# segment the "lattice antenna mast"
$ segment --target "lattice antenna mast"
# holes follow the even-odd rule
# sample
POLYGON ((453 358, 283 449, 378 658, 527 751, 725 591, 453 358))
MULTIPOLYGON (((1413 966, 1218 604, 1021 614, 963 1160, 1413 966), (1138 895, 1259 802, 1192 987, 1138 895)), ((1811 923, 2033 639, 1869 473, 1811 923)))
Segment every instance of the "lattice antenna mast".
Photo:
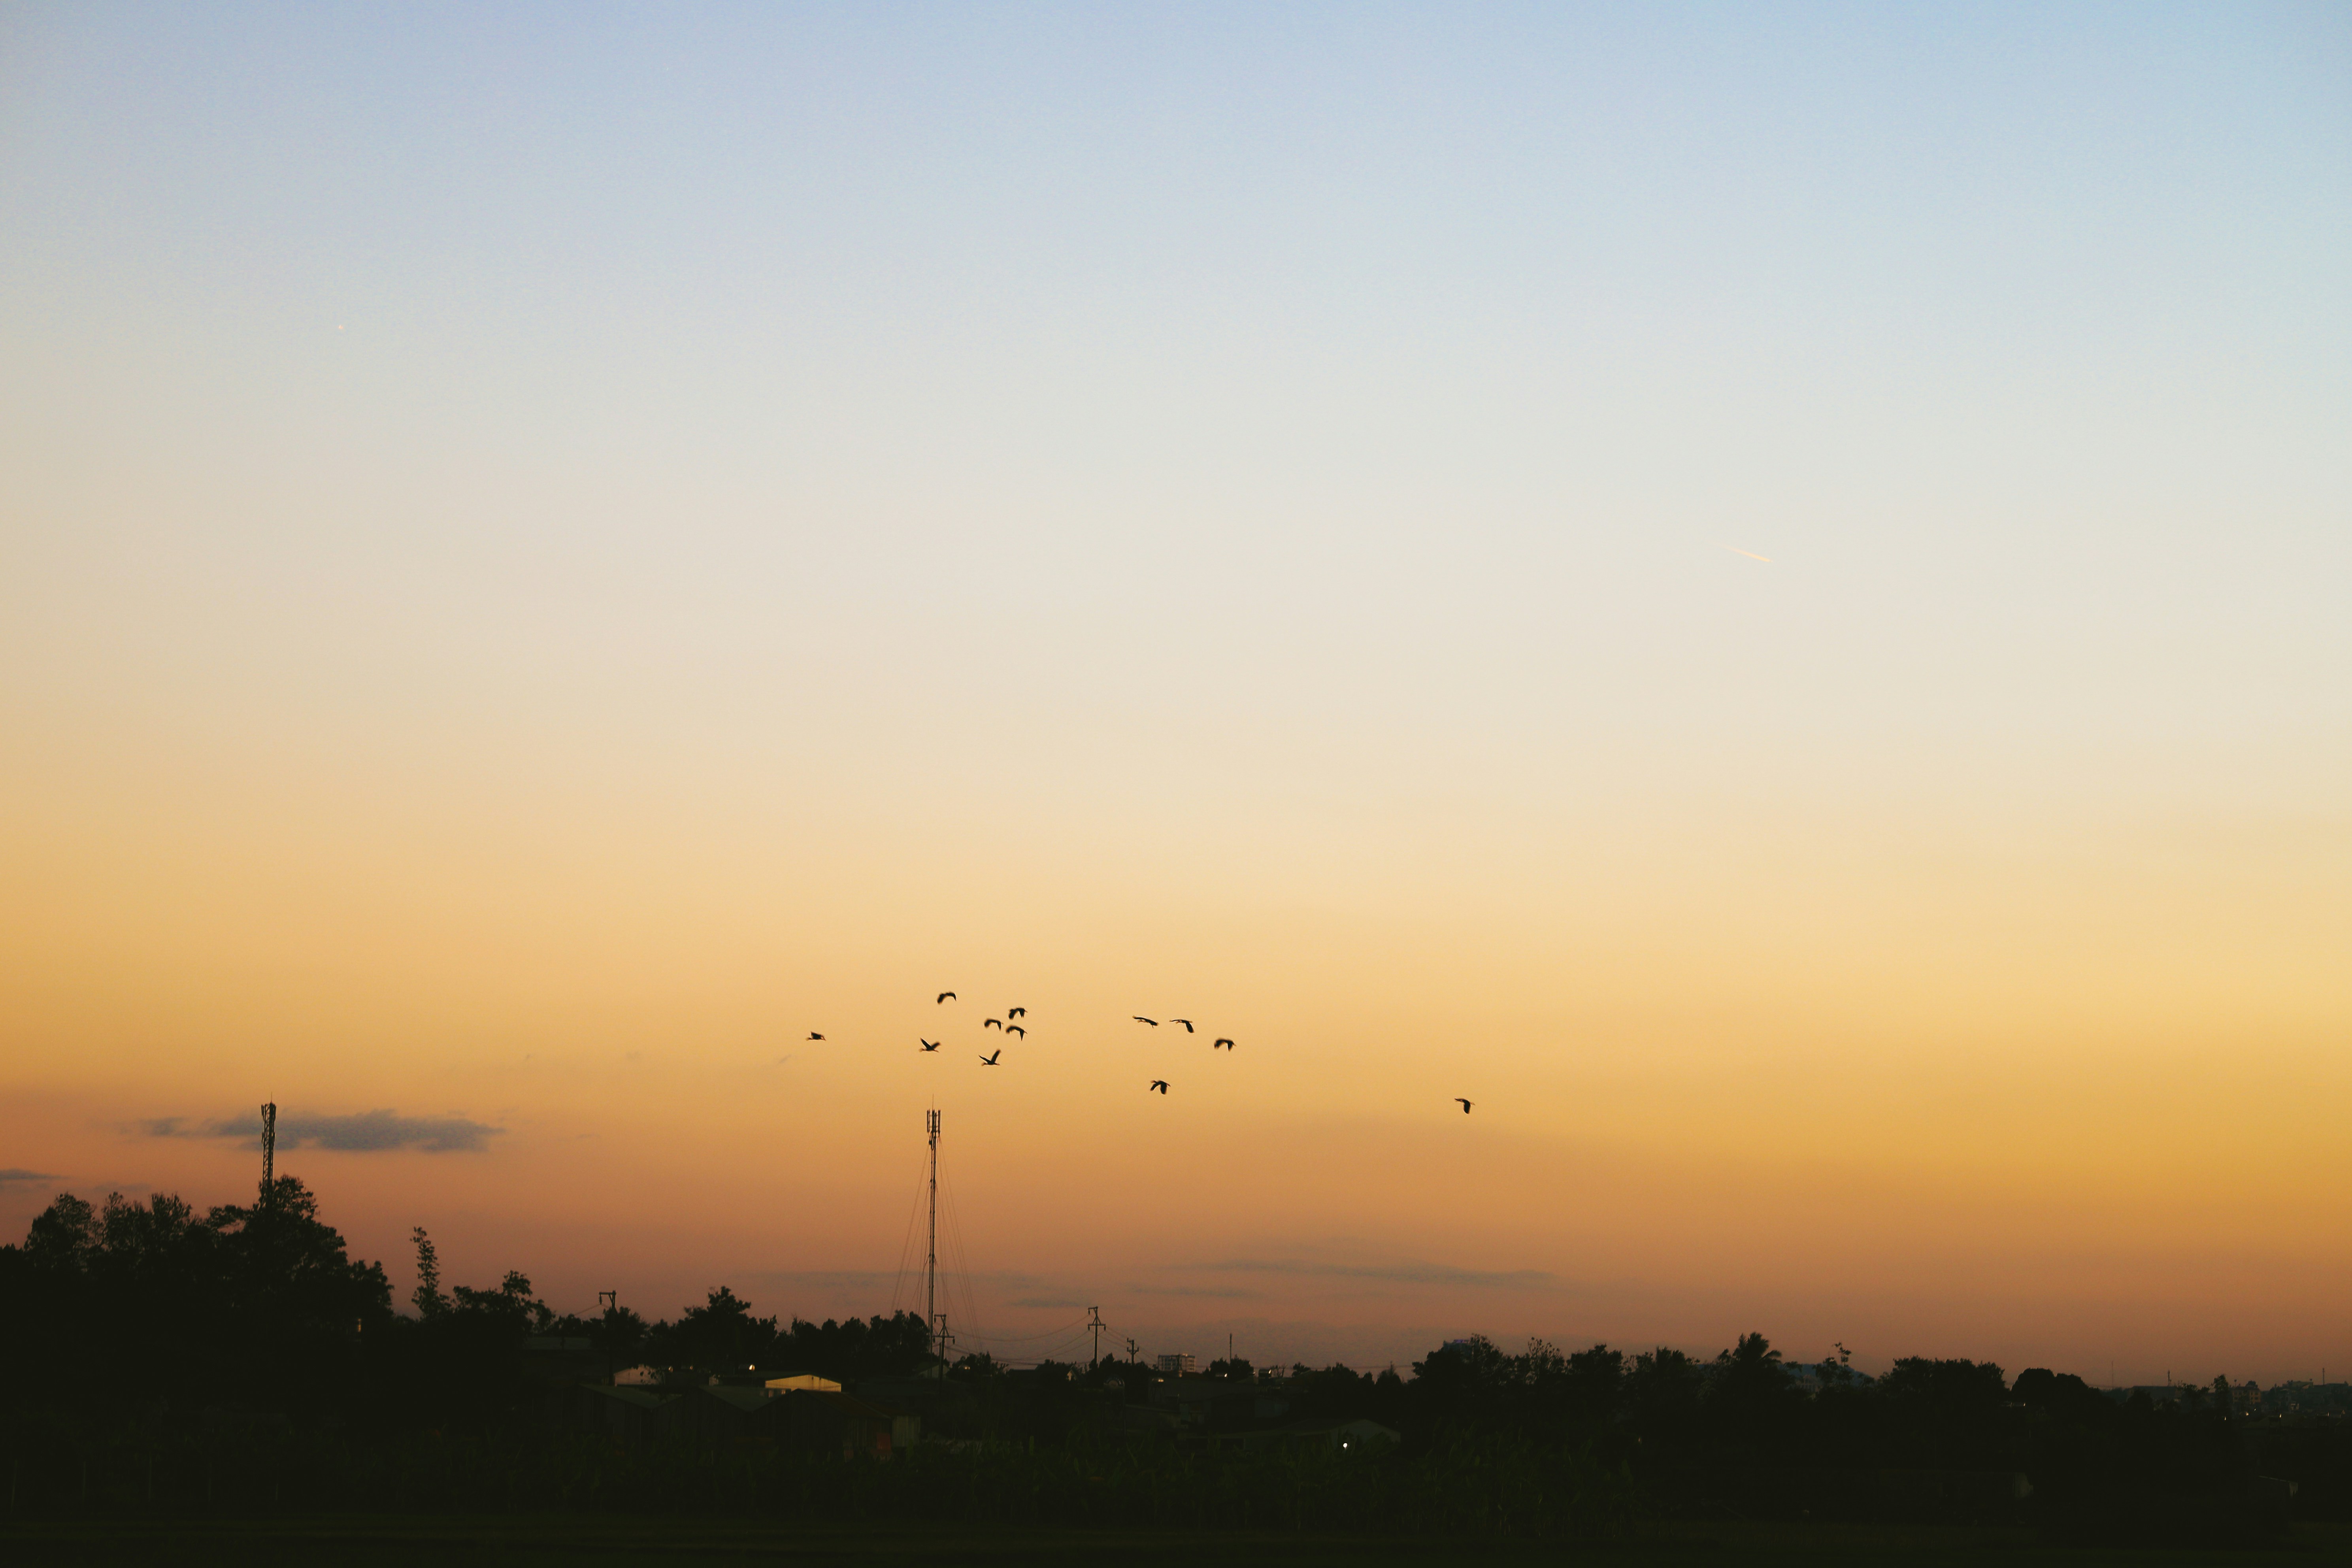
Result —
POLYGON ((947 1339, 944 1322, 938 1312, 936 1302, 938 1221, 938 1162, 940 1133, 940 1112, 936 1108, 927 1111, 927 1131, 929 1145, 929 1211, 926 1274, 926 1324, 935 1340, 937 1355, 943 1364, 946 1359, 947 1339))
POLYGON ((265 1206, 271 1202, 273 1193, 275 1127, 277 1109, 275 1102, 266 1102, 261 1106, 262 1119, 262 1172, 259 1198, 265 1206))

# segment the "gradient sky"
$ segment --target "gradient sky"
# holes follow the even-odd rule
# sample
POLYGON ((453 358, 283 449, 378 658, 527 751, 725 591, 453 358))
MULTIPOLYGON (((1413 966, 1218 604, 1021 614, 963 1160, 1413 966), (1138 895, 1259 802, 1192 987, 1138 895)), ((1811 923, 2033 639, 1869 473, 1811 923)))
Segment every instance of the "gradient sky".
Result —
POLYGON ((1088 1303, 1147 1349, 1385 1362, 1463 1332, 1712 1350, 1755 1328, 1795 1355, 1963 1354, 2131 1382, 2352 1370, 2352 23, 2340 6, 7 7, 0 18, 0 1225, 14 1236, 56 1189, 242 1196, 251 1106, 281 1104, 293 1170, 404 1296, 415 1223, 458 1281, 522 1268, 556 1306, 671 1312, 720 1280, 785 1314, 889 1308, 934 1098, 970 1275, 958 1328, 1011 1355, 1059 1347, 1088 1303), (983 1070, 979 1017, 1018 1003, 1033 1032, 983 1070))

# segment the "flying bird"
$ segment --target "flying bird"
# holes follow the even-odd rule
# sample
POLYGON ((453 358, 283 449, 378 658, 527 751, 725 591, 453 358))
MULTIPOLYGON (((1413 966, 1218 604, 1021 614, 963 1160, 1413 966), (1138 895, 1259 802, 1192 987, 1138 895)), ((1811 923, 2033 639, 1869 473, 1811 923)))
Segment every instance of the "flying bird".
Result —
POLYGON ((992 1017, 984 1020, 984 1026, 1003 1028, 1004 1024, 1000 1020, 992 1017))
POLYGON ((939 1043, 927 1040, 919 1040, 921 1052, 937 1052, 940 1047, 939 1043))
POLYGON ((1017 1025, 1006 1025, 1003 1031, 1009 1035, 1015 1035, 1020 1036, 1025 1039, 1025 1028, 1017 1025))
POLYGON ((1167 1080, 1151 1080, 1147 1092, 1155 1091, 1164 1096, 1168 1093, 1169 1086, 1167 1080))
POLYGON ((1015 1006, 1008 1009, 1007 1018, 1025 1016, 1026 1007, 1015 1006))
POLYGON ((939 993, 935 1005, 943 1004, 946 1000, 957 999, 957 994, 951 991, 939 993))
POLYGON ((1133 1016, 1135 1021, 1141 1022, 1157 1027, 1159 1021, 1140 1016, 1133 1016))
POLYGON ((821 1041, 826 1038, 822 1033, 811 1032, 807 1037, 808 1040, 813 1041, 821 1041))
POLYGON ((1457 1102, 1461 1105, 1465 1115, 1469 1114, 1472 1107, 1472 1101, 1467 1099, 1460 1097, 1454 1097, 1457 1102))
POLYGON ((1182 1018, 1171 1018, 1170 1022, 1183 1025, 1189 1034, 1195 1032, 1191 1020, 1182 1018))
POLYGON ((1230 1050, 1234 1048, 1234 1041, 1228 1037, 1219 1037, 1213 1042, 1213 1050, 1218 1048, 1224 1048, 1230 1050))
POLYGON ((983 1065, 993 1066, 998 1064, 998 1058, 1001 1055, 1001 1047, 998 1050, 980 1058, 983 1065))

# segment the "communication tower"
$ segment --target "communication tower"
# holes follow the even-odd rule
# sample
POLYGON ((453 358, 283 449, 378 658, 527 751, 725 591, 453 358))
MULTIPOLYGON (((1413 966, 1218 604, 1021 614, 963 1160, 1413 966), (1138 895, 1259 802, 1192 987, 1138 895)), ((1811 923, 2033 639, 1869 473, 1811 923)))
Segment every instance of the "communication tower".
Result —
POLYGON ((940 1135, 940 1113, 936 1108, 927 1111, 927 1131, 929 1146, 929 1209, 926 1272, 926 1323, 935 1342, 935 1352, 944 1372, 948 1345, 946 1321, 937 1310, 938 1162, 940 1135))

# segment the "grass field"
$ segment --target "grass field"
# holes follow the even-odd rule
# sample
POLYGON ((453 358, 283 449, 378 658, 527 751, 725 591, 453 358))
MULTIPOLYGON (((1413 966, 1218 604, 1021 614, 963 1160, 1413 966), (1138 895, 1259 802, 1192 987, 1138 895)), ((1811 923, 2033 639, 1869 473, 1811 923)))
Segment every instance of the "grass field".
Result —
POLYGON ((1576 1547, 1311 1535, 983 1531, 826 1526, 797 1531, 767 1523, 572 1516, 483 1519, 326 1518, 255 1522, 53 1523, 0 1529, 0 1560, 9 1563, 322 1564, 432 1564, 434 1568, 599 1563, 646 1564, 766 1560, 804 1565, 984 1564, 1285 1564, 1286 1568, 1393 1563, 1666 1563, 2001 1564, 2011 1568, 2134 1568, 2142 1564, 2213 1565, 2352 1561, 2352 1525, 2303 1525, 2273 1550, 2206 1551, 2050 1548, 2021 1530, 1738 1524, 1662 1526, 1623 1544, 1576 1547))

